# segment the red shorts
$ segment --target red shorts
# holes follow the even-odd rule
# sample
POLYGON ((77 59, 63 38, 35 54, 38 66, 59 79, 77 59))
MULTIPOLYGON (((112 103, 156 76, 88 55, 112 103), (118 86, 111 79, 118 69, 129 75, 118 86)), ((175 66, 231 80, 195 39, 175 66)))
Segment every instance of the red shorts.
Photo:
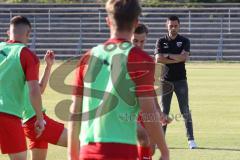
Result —
POLYGON ((26 141, 22 126, 22 123, 20 118, 16 116, 4 113, 0 113, 0 148, 2 153, 5 154, 9 154, 22 152, 27 150, 26 141))
POLYGON ((149 147, 138 146, 138 156, 139 156, 138 160, 152 160, 152 157, 151 148, 149 147))
POLYGON ((136 160, 138 156, 138 149, 136 145, 127 144, 119 143, 103 143, 97 142, 99 143, 90 143, 81 147, 80 152, 80 160, 136 160))
POLYGON ((35 128, 34 126, 36 119, 36 115, 25 123, 23 125, 24 132, 25 134, 29 139, 30 140, 29 149, 38 148, 43 149, 47 149, 48 147, 48 143, 54 144, 58 144, 57 143, 64 129, 64 124, 54 121, 44 114, 44 119, 46 122, 45 129, 42 134, 39 138, 36 138, 35 128))

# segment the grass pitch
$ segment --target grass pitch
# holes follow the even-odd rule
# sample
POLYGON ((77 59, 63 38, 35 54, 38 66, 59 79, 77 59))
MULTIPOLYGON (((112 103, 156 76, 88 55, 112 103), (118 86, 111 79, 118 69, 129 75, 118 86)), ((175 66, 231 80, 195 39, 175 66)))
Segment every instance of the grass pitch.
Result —
MULTIPOLYGON (((180 113, 175 95, 174 94, 171 109, 171 114, 175 116, 174 121, 168 127, 166 136, 169 148, 170 148, 171 160, 240 160, 240 142, 239 138, 240 134, 240 63, 213 63, 199 62, 197 63, 187 63, 186 65, 188 78, 190 109, 192 114, 195 138, 197 143, 200 148, 195 150, 189 150, 188 148, 184 122, 180 115, 180 113)), ((47 114, 51 117, 60 121, 55 113, 56 104, 62 100, 71 98, 70 94, 62 94, 57 92, 50 87, 48 87, 43 96, 43 102, 47 109, 47 114)), ((67 160, 67 152, 66 148, 50 145, 47 160, 67 160)), ((73 74, 71 73, 64 82, 70 85, 73 80, 73 74)), ((157 160, 161 154, 157 151, 153 159, 157 160)), ((8 160, 7 156, 0 155, 0 160, 8 160)), ((57 68, 61 62, 58 62, 53 69, 57 68)), ((61 75, 59 75, 59 79, 62 79, 61 75)), ((43 70, 43 64, 40 69, 43 70)))

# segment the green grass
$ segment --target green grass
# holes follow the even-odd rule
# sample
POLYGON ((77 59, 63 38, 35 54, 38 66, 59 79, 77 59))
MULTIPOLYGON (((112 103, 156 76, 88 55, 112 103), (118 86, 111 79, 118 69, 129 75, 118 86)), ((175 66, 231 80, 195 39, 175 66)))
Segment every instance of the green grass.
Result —
MULTIPOLYGON (((167 141, 170 148, 171 156, 171 160, 237 160, 240 156, 240 143, 239 139, 240 131, 240 121, 239 117, 240 113, 240 103, 239 99, 240 95, 240 72, 238 71, 240 68, 240 64, 224 63, 219 64, 213 63, 187 63, 187 69, 189 88, 190 109, 191 109, 193 120, 195 137, 197 144, 203 149, 191 150, 187 149, 187 141, 185 133, 185 127, 183 121, 175 121, 168 127, 167 134, 167 141)), ((175 95, 173 101, 171 108, 171 114, 179 114, 179 109, 175 95)), ((160 155, 156 155, 155 158, 159 156, 160 155)))
MULTIPOLYGON (((182 120, 174 120, 171 125, 168 126, 167 134, 166 138, 170 149, 171 156, 171 160, 237 160, 240 156, 240 142, 239 138, 240 134, 240 99, 240 64, 236 63, 206 63, 202 62, 200 63, 189 63, 186 65, 187 69, 189 88, 190 109, 191 109, 193 119, 195 139, 198 145, 201 149, 189 150, 187 144, 187 139, 185 133, 185 127, 182 120)), ((47 109, 47 114, 55 119, 59 120, 56 116, 54 111, 56 104, 62 100, 69 98, 70 100, 70 95, 66 95, 60 94, 48 87, 43 97, 43 102, 47 109)), ((48 160, 67 160, 67 155, 66 148, 50 145, 49 147, 48 160)), ((175 96, 174 95, 171 108, 171 114, 175 115, 179 114, 179 110, 175 96)), ((66 83, 69 84, 73 79, 71 74, 66 78, 66 83)), ((159 152, 155 153, 154 160, 159 157, 159 152)), ((6 156, 0 155, 0 159, 3 160, 7 159, 6 156)))

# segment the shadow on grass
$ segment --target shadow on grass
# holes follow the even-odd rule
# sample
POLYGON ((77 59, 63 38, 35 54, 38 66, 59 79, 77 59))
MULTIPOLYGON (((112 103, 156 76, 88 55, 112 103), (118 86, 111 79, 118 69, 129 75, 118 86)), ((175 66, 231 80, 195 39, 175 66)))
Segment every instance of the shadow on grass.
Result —
MULTIPOLYGON (((240 152, 240 149, 232 148, 223 148, 211 147, 213 148, 209 147, 199 147, 193 150, 207 150, 222 151, 233 151, 240 152)), ((181 150, 190 149, 188 148, 184 147, 186 148, 182 147, 169 147, 170 150, 181 150)))

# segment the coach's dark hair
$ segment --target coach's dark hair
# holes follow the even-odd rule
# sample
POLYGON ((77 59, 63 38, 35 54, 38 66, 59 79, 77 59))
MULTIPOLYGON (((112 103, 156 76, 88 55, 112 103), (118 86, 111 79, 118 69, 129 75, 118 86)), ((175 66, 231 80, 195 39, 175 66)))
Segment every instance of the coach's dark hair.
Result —
POLYGON ((145 33, 148 34, 148 30, 147 26, 141 23, 139 23, 137 27, 135 29, 134 33, 137 34, 141 34, 145 33))
POLYGON ((168 17, 167 20, 168 21, 178 21, 179 25, 180 23, 179 17, 175 15, 172 15, 168 17))
POLYGON ((138 20, 138 18, 141 13, 141 7, 139 3, 139 0, 108 0, 105 7, 109 18, 112 20, 113 24, 116 28, 117 31, 132 30, 134 21, 137 20, 138 20))
POLYGON ((10 25, 16 26, 21 24, 29 26, 31 29, 31 23, 30 22, 26 17, 22 16, 14 16, 10 21, 10 25))

